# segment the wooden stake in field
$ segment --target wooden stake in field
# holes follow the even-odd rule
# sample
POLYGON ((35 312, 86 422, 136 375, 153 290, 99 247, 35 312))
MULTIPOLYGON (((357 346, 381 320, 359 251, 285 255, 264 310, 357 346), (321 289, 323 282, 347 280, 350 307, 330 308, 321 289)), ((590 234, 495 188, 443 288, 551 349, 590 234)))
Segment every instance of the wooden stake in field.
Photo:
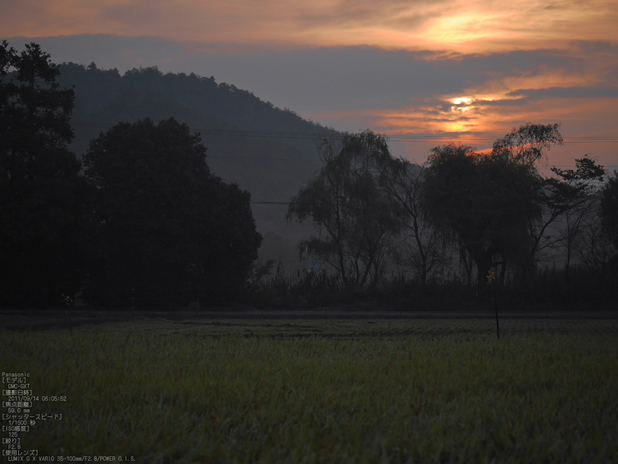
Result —
POLYGON ((488 275, 487 276, 487 284, 489 285, 493 285, 494 304, 496 320, 497 334, 498 339, 500 339, 499 321, 498 316, 498 311, 497 292, 495 282, 495 275, 493 271, 489 271, 488 275))
POLYGON ((71 296, 66 296, 62 293, 63 302, 68 309, 69 313, 69 326, 71 338, 73 336, 72 327, 72 320, 71 316, 72 312, 73 300, 69 297, 71 296))

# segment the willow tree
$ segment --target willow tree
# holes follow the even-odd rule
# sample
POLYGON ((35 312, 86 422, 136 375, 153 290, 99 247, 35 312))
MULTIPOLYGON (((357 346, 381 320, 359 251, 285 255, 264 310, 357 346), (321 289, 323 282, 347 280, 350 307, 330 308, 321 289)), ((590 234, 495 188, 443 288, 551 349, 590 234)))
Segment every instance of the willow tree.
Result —
POLYGON ((504 152, 487 155, 478 154, 469 146, 446 145, 434 148, 429 158, 423 184, 423 194, 424 210, 429 220, 442 227, 459 245, 460 249, 470 257, 476 265, 479 285, 485 283, 491 268, 499 264, 505 269, 507 263, 515 260, 530 248, 531 242, 528 226, 530 220, 540 219, 541 213, 539 198, 540 179, 532 164, 522 162, 517 158, 506 156, 504 152))
POLYGON ((399 220, 402 233, 394 247, 396 260, 410 266, 416 274, 422 285, 426 285, 430 278, 442 269, 449 261, 448 251, 446 247, 444 238, 436 224, 426 220, 422 198, 422 193, 425 168, 411 163, 405 158, 392 158, 388 163, 384 163, 379 167, 382 169, 380 181, 382 186, 397 203, 400 209, 399 220))
POLYGON ((346 286, 377 284, 384 270, 391 237, 398 232, 400 226, 398 221, 399 205, 380 183, 381 166, 390 162, 392 158, 385 138, 370 131, 344 136, 341 146, 327 140, 320 145, 320 155, 324 165, 318 174, 291 199, 287 215, 288 220, 302 222, 310 219, 317 228, 319 233, 300 243, 301 252, 306 252, 330 264, 337 272, 346 286))

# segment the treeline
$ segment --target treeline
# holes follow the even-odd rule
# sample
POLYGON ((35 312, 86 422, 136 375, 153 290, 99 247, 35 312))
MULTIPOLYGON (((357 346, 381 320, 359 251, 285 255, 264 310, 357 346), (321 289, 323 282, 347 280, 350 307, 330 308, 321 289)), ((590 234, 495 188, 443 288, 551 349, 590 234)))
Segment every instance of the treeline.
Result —
POLYGON ((421 294, 437 296, 455 288, 474 289, 475 296, 487 292, 489 283, 512 296, 550 303, 614 302, 618 285, 618 173, 606 180, 605 169, 587 156, 576 160, 576 170, 552 169, 553 177, 542 177, 535 167, 552 145, 563 143, 558 125, 527 124, 512 131, 494 143, 491 153, 481 155, 468 146, 447 145, 434 148, 423 167, 391 156, 386 139, 369 131, 346 136, 340 146, 326 140, 321 146, 322 170, 292 198, 287 215, 289 221, 311 221, 319 232, 300 244, 300 252, 310 256, 322 274, 318 279, 311 273, 286 281, 279 273, 263 291, 273 293, 273 288, 285 289, 284 295, 296 294, 295 300, 324 298, 324 287, 331 296, 365 288, 364 296, 388 297, 407 288, 421 294), (547 252, 557 253, 559 261, 548 268, 547 252))

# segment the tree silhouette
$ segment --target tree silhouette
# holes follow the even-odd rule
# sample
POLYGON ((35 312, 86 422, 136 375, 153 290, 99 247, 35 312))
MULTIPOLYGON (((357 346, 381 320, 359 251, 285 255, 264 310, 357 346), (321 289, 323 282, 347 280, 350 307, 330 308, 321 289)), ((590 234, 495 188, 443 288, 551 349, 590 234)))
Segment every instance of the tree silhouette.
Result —
POLYGON ((478 285, 484 284, 491 267, 511 261, 529 248, 528 220, 541 217, 538 199, 539 178, 533 167, 500 153, 493 155, 481 155, 474 152, 471 147, 447 145, 432 150, 423 185, 423 199, 428 218, 441 227, 459 243, 461 250, 466 252, 476 265, 478 285))
POLYGON ((411 163, 407 160, 402 158, 391 158, 388 162, 380 164, 380 183, 389 195, 396 201, 400 208, 398 218, 401 223, 401 234, 394 246, 394 256, 397 262, 402 262, 411 266, 418 276, 422 285, 425 285, 432 274, 446 265, 449 260, 444 239, 438 227, 426 218, 426 214, 422 200, 422 193, 425 168, 411 163))
POLYGON ((85 175, 95 190, 93 208, 97 226, 97 253, 86 290, 87 299, 94 304, 109 306, 149 306, 160 305, 181 307, 199 295, 206 302, 227 300, 241 290, 256 258, 261 237, 256 231, 250 207, 250 195, 233 184, 227 185, 211 173, 205 161, 206 149, 201 143, 199 134, 192 135, 188 127, 171 118, 155 124, 149 119, 132 123, 120 123, 92 141, 84 160, 86 167, 85 175))
POLYGON ((72 295, 80 288, 84 268, 83 249, 85 233, 84 211, 87 194, 86 185, 78 175, 82 165, 67 148, 73 137, 70 121, 74 95, 73 89, 61 89, 56 81, 60 72, 36 43, 27 44, 23 52, 18 53, 4 41, 0 45, 0 263, 0 305, 42 306, 61 305, 61 294, 72 295))
POLYGON ((565 251, 565 281, 569 285, 570 275, 570 265, 575 249, 575 245, 587 226, 593 219, 598 209, 598 188, 605 176, 605 169, 587 156, 576 160, 576 170, 562 170, 555 167, 551 169, 557 177, 545 179, 544 188, 542 192, 543 220, 536 224, 531 224, 530 229, 534 242, 529 254, 528 260, 532 261, 537 252, 548 246, 562 246, 565 251), (550 233, 549 228, 558 218, 562 218, 564 223, 557 234, 550 233))
POLYGON ((364 285, 369 282, 377 284, 383 271, 390 238, 401 228, 397 217, 400 207, 391 195, 380 184, 381 166, 392 159, 385 138, 370 131, 345 136, 340 148, 328 140, 323 143, 320 151, 324 164, 319 174, 304 187, 291 199, 287 215, 288 219, 302 222, 310 218, 320 232, 320 236, 312 236, 300 244, 301 253, 305 251, 326 261, 337 271, 346 286, 364 285))
POLYGON ((609 179, 607 183, 602 190, 601 205, 601 215, 603 227, 607 235, 617 249, 618 249, 618 172, 615 172, 609 179))

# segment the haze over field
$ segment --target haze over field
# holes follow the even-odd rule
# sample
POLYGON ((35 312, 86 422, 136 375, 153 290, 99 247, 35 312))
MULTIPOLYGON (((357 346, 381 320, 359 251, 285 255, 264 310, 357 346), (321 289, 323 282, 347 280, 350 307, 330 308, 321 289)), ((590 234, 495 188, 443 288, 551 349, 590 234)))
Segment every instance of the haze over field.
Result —
POLYGON ((466 2, 452 0, 428 3, 417 1, 348 1, 293 2, 233 0, 227 2, 145 1, 119 2, 110 0, 49 2, 38 0, 4 0, 0 6, 0 31, 19 50, 25 42, 37 41, 55 62, 95 63, 101 68, 117 68, 122 72, 135 67, 157 66, 164 72, 193 72, 255 92, 256 96, 339 130, 357 131, 367 128, 390 135, 393 152, 422 163, 431 147, 455 139, 482 149, 511 129, 527 122, 546 123, 561 122, 566 145, 549 153, 549 165, 574 166, 574 159, 588 152, 604 166, 617 166, 618 96, 618 4, 607 1, 525 1, 466 2))

